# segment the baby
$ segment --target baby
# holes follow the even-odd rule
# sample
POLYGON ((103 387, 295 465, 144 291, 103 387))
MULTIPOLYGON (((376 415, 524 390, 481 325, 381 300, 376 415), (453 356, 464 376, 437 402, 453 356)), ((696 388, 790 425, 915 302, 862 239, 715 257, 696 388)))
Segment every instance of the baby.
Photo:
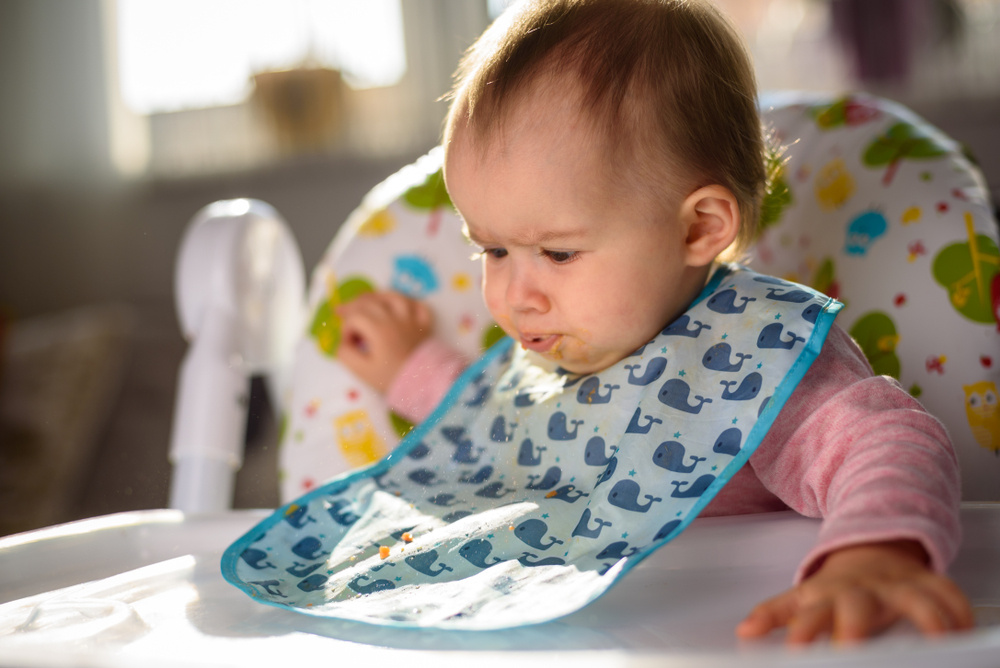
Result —
MULTIPOLYGON (((484 301, 498 325, 534 358, 570 374, 590 374, 620 363, 684 314, 706 286, 720 256, 743 249, 753 237, 767 177, 752 65, 736 32, 710 3, 696 0, 536 0, 508 11, 476 42, 461 65, 445 131, 445 183, 471 241, 482 250, 484 301)), ((704 509, 704 516, 790 509, 824 520, 818 543, 801 565, 794 587, 754 608, 735 631, 748 639, 785 626, 789 643, 810 642, 827 631, 836 640, 860 640, 905 617, 927 635, 971 627, 972 615, 967 599, 944 574, 959 545, 957 464, 944 428, 890 378, 874 377, 859 348, 836 326, 749 461, 704 509)), ((428 415, 466 363, 432 336, 432 317, 425 305, 395 293, 373 293, 340 307, 347 344, 341 347, 340 361, 385 395, 393 409, 418 422, 428 415)))

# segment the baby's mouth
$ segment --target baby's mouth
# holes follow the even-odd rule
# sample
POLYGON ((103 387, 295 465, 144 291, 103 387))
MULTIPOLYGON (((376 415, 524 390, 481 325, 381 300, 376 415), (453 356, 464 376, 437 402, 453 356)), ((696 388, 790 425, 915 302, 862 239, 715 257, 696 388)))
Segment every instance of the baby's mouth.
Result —
POLYGON ((521 336, 520 344, 526 349, 539 353, 543 353, 552 349, 560 339, 560 335, 551 334, 547 335, 542 335, 526 334, 521 336))

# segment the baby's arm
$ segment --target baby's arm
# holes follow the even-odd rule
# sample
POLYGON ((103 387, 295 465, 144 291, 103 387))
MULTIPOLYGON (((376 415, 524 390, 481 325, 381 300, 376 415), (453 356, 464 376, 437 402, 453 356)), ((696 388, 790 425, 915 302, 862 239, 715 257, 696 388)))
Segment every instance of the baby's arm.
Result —
POLYGON ((749 462, 762 483, 789 506, 804 515, 824 518, 818 543, 803 562, 794 588, 758 606, 736 630, 741 637, 760 636, 775 628, 787 625, 789 642, 808 642, 827 630, 838 640, 866 637, 905 617, 926 633, 965 628, 972 624, 968 601, 944 574, 959 544, 958 503, 960 492, 956 459, 944 428, 892 380, 873 376, 858 348, 841 329, 834 328, 820 355, 749 462))
POLYGON ((338 351, 338 359, 361 379, 384 395, 411 355, 433 332, 433 317, 430 309, 425 303, 394 292, 386 291, 363 294, 351 301, 340 306, 337 311, 342 323, 342 343, 338 351))

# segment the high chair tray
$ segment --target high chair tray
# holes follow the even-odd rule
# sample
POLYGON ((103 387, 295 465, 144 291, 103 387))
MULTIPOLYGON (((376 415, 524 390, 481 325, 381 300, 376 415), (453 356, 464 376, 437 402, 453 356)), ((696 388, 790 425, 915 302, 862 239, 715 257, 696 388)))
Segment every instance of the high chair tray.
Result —
POLYGON ((734 638, 733 627, 755 603, 786 588, 797 564, 815 539, 819 523, 788 513, 700 519, 668 547, 651 556, 598 602, 560 621, 503 632, 449 632, 397 630, 317 618, 258 604, 222 580, 218 562, 224 547, 265 516, 267 511, 240 511, 188 518, 176 511, 160 510, 118 514, 52 527, 0 539, 0 664, 15 666, 236 666, 325 664, 351 666, 553 666, 816 666, 997 667, 1000 653, 1000 503, 963 506, 964 545, 951 573, 971 598, 978 618, 976 630, 939 639, 923 639, 904 623, 861 647, 836 648, 824 643, 797 652, 785 649, 778 634, 759 642, 741 643, 734 638))

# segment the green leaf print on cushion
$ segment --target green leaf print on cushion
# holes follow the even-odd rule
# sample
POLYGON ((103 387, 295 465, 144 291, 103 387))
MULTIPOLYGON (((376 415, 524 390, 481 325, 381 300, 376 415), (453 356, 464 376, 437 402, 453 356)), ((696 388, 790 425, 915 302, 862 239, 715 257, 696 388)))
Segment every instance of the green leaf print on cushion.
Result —
POLYGON ((934 280, 948 291, 951 305, 961 314, 972 321, 988 324, 996 323, 991 304, 991 282, 1000 270, 1000 250, 992 239, 985 235, 975 235, 971 213, 965 212, 965 220, 968 241, 947 245, 935 256, 932 266, 934 280))
POLYGON ((903 122, 898 122, 890 127, 885 133, 868 146, 863 156, 863 163, 872 168, 886 165, 887 169, 883 178, 883 184, 887 186, 891 184, 900 162, 904 159, 927 159, 940 157, 948 153, 950 148, 941 144, 931 128, 903 122))
POLYGON ((895 324, 891 318, 883 312, 873 311, 862 316, 851 328, 849 333, 858 343, 876 374, 883 375, 888 375, 898 379, 900 374, 900 361, 895 351, 899 338, 895 324))
POLYGON ((440 169, 430 174, 424 183, 410 188, 403 195, 403 200, 413 208, 424 210, 432 210, 447 206, 453 207, 445 186, 443 171, 440 169))

